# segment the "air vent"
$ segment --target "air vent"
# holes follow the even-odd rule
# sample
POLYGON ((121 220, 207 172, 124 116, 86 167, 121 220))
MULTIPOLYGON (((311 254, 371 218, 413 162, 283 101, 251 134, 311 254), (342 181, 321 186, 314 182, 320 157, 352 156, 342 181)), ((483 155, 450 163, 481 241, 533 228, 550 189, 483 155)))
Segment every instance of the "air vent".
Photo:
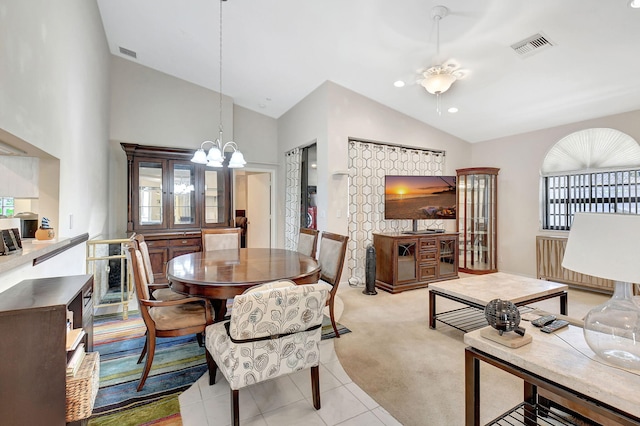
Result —
POLYGON ((135 59, 137 58, 137 53, 134 51, 121 47, 119 47, 119 50, 121 54, 129 56, 135 59))
POLYGON ((543 50, 547 49, 556 45, 548 39, 545 35, 538 33, 510 46, 520 57, 528 57, 543 50))

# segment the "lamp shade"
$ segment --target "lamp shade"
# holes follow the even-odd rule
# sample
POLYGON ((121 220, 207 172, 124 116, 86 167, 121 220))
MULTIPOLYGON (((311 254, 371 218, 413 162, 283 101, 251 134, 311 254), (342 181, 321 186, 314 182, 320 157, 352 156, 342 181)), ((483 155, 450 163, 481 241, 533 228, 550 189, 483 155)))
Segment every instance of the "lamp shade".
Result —
POLYGON ((217 147, 218 143, 216 141, 216 146, 213 146, 209 151, 206 158, 210 162, 221 162, 223 161, 223 157, 221 152, 218 146, 217 147))
POLYGON ((575 213, 562 263, 563 267, 580 273, 610 280, 633 283, 640 283, 640 220, 640 216, 636 215, 604 213, 575 213))
POLYGON ((640 232, 640 216, 636 215, 601 213, 575 213, 562 265, 566 268, 581 273, 602 278, 615 280, 612 298, 591 309, 584 318, 583 331, 585 339, 590 348, 601 358, 611 363, 625 368, 640 369, 640 308, 632 298, 632 283, 640 283, 640 262, 638 262, 638 236, 640 232))
POLYGON ((243 154, 239 151, 235 151, 232 155, 229 162, 229 168, 242 168, 247 163, 244 159, 243 154))
POLYGON ((197 163, 200 164, 206 164, 207 162, 207 155, 204 150, 201 148, 195 151, 193 158, 192 156, 191 162, 197 163))
POLYGON ((432 94, 444 93, 448 90, 456 79, 453 75, 445 73, 439 74, 429 74, 425 72, 425 77, 421 83, 428 92, 432 94))

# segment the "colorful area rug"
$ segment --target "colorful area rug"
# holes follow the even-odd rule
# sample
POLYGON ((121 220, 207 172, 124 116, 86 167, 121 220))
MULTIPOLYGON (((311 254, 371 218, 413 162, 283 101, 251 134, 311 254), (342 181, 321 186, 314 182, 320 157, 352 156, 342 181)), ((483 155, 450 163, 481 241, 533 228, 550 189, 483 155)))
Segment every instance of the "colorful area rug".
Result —
MULTIPOLYGON (((129 312, 129 318, 123 321, 121 313, 94 317, 94 350, 100 352, 100 386, 96 399, 92 416, 89 420, 89 426, 131 426, 144 425, 165 426, 182 425, 178 396, 206 372, 205 349, 198 346, 195 335, 172 338, 157 339, 156 353, 150 374, 140 392, 135 391, 145 363, 136 364, 144 344, 146 327, 138 312, 129 312)), ((322 327, 322 340, 335 337, 329 318, 325 316, 322 327)), ((341 336, 351 331, 338 323, 338 330, 341 336)))

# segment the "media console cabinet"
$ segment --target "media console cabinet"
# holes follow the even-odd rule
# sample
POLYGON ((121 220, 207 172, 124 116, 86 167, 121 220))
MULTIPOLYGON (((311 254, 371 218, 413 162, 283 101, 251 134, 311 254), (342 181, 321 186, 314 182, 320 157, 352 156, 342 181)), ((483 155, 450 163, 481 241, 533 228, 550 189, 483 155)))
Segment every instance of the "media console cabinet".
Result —
POLYGON ((394 233, 373 233, 373 244, 376 251, 376 287, 392 293, 419 288, 427 287, 428 283, 458 278, 458 233, 428 233, 416 234, 394 233))

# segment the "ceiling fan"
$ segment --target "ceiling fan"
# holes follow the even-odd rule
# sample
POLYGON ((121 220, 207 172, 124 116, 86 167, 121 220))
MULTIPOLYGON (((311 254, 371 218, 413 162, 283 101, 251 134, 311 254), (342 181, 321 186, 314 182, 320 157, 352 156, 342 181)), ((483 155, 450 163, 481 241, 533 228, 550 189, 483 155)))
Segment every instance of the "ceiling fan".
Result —
MULTIPOLYGON (((417 82, 421 84, 429 93, 436 95, 437 101, 437 105, 436 109, 439 115, 441 113, 440 104, 440 95, 448 90, 454 82, 465 77, 468 73, 468 70, 461 69, 459 63, 453 59, 450 59, 441 63, 417 71, 421 76, 417 82)), ((436 61, 438 61, 440 56, 439 47, 439 22, 450 13, 447 7, 439 5, 434 7, 431 12, 431 17, 434 21, 436 25, 436 61)))

